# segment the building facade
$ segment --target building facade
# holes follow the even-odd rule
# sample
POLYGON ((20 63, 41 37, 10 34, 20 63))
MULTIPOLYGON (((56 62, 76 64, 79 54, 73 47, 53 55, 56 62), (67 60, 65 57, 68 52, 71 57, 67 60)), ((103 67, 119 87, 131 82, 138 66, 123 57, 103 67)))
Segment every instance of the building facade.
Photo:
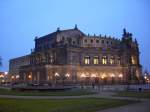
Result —
POLYGON ((9 61, 9 74, 11 75, 10 80, 13 82, 18 82, 19 80, 20 75, 19 74, 19 70, 21 66, 30 65, 30 55, 26 55, 24 56, 12 59, 9 61))
MULTIPOLYGON (((121 40, 115 38, 99 35, 100 36, 92 35, 87 35, 82 32, 75 25, 75 28, 66 30, 60 30, 59 28, 54 32, 42 37, 35 37, 35 47, 28 56, 30 61, 23 65, 19 66, 18 75, 19 73, 19 82, 22 83, 36 83, 34 84, 47 83, 53 84, 60 83, 81 83, 83 82, 87 84, 91 84, 92 82, 99 83, 97 82, 108 83, 118 83, 122 82, 127 83, 130 81, 134 82, 140 79, 142 66, 141 68, 139 57, 139 53, 140 55, 138 44, 136 40, 137 39, 133 40, 132 33, 126 32, 124 28, 122 38, 121 40)), ((10 63, 10 67, 10 71, 13 71, 12 66, 15 66, 10 63)), ((12 76, 15 73, 11 72, 12 76)))

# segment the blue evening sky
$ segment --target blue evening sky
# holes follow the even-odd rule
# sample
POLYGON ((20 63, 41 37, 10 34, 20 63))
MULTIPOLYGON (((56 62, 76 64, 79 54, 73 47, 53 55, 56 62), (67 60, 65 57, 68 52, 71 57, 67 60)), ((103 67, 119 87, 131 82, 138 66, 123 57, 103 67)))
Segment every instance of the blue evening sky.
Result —
POLYGON ((0 69, 0 71, 7 71, 9 68, 9 59, 25 55, 30 53, 30 49, 34 47, 34 40, 35 36, 42 36, 54 31, 56 31, 57 26, 61 29, 73 28, 76 23, 80 30, 86 33, 100 35, 98 34, 115 36, 117 38, 121 38, 122 34, 122 29, 125 27, 129 32, 133 33, 133 36, 138 40, 140 48, 141 53, 140 57, 144 70, 145 68, 150 71, 150 28, 150 0, 0 0, 0 55, 3 60, 3 65, 0 69))

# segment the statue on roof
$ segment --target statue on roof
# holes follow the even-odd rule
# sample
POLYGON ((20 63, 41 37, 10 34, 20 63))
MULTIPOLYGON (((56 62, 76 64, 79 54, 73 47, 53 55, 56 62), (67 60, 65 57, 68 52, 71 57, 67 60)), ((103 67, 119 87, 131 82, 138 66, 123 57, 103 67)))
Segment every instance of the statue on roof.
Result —
POLYGON ((38 39, 38 36, 35 36, 34 41, 38 39))
POLYGON ((77 31, 78 28, 76 23, 74 29, 76 29, 77 31))
POLYGON ((126 35, 127 33, 125 27, 123 30, 123 35, 126 35))
POLYGON ((57 32, 59 32, 60 31, 60 27, 57 27, 57 32))

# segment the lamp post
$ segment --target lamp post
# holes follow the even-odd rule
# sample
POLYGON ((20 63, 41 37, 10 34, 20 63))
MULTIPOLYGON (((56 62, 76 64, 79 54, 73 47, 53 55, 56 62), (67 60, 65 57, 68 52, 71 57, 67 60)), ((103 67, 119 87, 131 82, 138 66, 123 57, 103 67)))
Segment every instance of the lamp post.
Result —
POLYGON ((20 76, 18 75, 16 75, 16 81, 19 82, 19 80, 20 76))
POLYGON ((118 78, 119 76, 119 83, 122 84, 122 79, 123 75, 121 74, 119 74, 118 78))
POLYGON ((32 81, 32 75, 30 73, 28 76, 29 83, 33 82, 32 81))
POLYGON ((101 86, 102 84, 101 88, 102 86, 102 91, 103 91, 104 79, 105 78, 102 74, 101 79, 102 79, 101 83, 102 81, 101 86))
POLYGON ((0 74, 0 84, 3 83, 4 77, 4 75, 2 74, 0 74))
POLYGON ((66 73, 68 74, 66 74, 62 76, 63 81, 63 85, 64 87, 65 80, 70 77, 70 74, 66 73))
POLYGON ((82 85, 81 83, 81 89, 85 88, 84 87, 84 81, 86 77, 87 76, 83 73, 82 72, 81 77, 82 83, 81 81, 82 85))
POLYGON ((55 81, 57 87, 57 81, 60 75, 58 73, 54 73, 56 74, 54 75, 55 77, 55 81))
POLYGON ((150 78, 145 75, 144 78, 146 84, 150 84, 149 83, 150 80, 148 79, 150 78))
POLYGON ((96 84, 98 87, 99 78, 95 75, 97 74, 91 74, 92 82, 92 87, 94 90, 96 84), (93 79, 94 79, 94 80, 93 81, 93 79))
POLYGON ((11 82, 13 86, 15 80, 15 76, 12 75, 11 78, 11 82))
POLYGON ((69 76, 70 78, 70 74, 66 73, 68 74, 64 75, 68 78, 69 76))
POLYGON ((103 88, 106 75, 104 73, 101 77, 102 81, 101 79, 102 84, 101 82, 102 88, 102 90, 103 92, 103 88))
POLYGON ((111 74, 111 83, 114 84, 114 80, 115 76, 114 74, 111 74))
POLYGON ((148 77, 147 79, 147 83, 149 84, 150 83, 150 79, 148 77))

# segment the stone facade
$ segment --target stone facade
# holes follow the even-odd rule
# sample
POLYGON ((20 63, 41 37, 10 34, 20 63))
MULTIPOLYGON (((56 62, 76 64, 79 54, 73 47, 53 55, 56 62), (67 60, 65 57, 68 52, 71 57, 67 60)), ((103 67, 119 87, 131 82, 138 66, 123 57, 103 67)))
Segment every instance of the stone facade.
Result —
POLYGON ((29 65, 30 63, 30 55, 26 55, 24 56, 12 59, 9 61, 9 74, 11 74, 11 77, 10 75, 12 82, 13 80, 18 81, 19 75, 19 68, 22 66, 29 65))
MULTIPOLYGON (((131 81, 139 80, 141 73, 141 66, 139 60, 139 50, 137 41, 133 40, 132 33, 126 32, 124 28, 122 38, 121 40, 115 38, 104 36, 98 35, 100 36, 92 35, 94 36, 87 35, 82 32, 75 25, 75 29, 62 30, 58 29, 54 32, 42 37, 35 37, 35 48, 29 56, 30 58, 30 63, 19 67, 19 82, 26 83, 48 83, 52 84, 61 83, 79 83, 83 82, 89 84, 93 82, 99 82, 99 81, 107 83, 117 83, 122 82, 127 83, 131 81)), ((12 68, 9 69, 12 71, 12 68)))

